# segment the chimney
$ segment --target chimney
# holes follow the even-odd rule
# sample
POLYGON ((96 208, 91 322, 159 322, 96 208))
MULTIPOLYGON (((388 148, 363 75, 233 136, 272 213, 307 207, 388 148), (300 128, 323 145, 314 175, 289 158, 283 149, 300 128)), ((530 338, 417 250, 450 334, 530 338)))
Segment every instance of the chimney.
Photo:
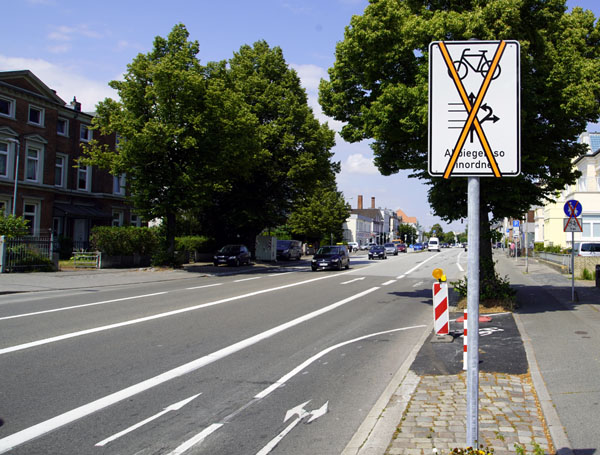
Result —
POLYGON ((77 102, 75 95, 71 103, 70 104, 75 111, 80 112, 81 112, 81 103, 77 102))
POLYGON ((375 203, 375 197, 371 197, 371 209, 375 209, 376 208, 375 203))
POLYGON ((362 210, 363 208, 363 197, 362 195, 358 195, 357 209, 362 210))

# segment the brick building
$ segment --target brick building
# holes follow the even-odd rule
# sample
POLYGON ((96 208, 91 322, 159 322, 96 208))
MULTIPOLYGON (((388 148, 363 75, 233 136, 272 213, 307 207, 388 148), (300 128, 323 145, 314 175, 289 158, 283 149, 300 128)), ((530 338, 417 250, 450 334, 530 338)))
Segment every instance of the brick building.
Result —
MULTIPOLYGON (((77 247, 86 245, 91 227, 98 225, 140 225, 140 218, 131 211, 125 200, 124 177, 118 178, 94 167, 77 166, 76 160, 82 153, 81 145, 92 139, 98 132, 90 130, 93 114, 82 112, 80 104, 75 99, 68 105, 29 70, 16 71, 0 72, 0 213, 7 215, 13 213, 29 220, 32 234, 37 235, 50 233, 72 239, 77 247), (19 179, 15 183, 15 170, 16 166, 19 179)), ((115 137, 97 137, 100 142, 115 148, 115 137)))

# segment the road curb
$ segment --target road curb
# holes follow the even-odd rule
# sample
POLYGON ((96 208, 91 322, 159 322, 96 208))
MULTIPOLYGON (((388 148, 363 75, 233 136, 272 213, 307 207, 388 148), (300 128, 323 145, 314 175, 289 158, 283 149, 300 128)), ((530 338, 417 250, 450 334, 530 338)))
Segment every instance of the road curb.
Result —
POLYGON ((548 426, 556 454, 561 455, 573 455, 572 446, 567 436, 551 398, 537 363, 531 340, 528 335, 518 313, 512 313, 521 336, 526 353, 530 371, 531 378, 541 406, 544 417, 548 426))
POLYGON ((418 376, 410 372, 410 368, 418 353, 434 328, 431 322, 425 330, 382 394, 369 412, 367 416, 343 451, 340 455, 381 455, 386 451, 404 412, 420 380, 418 376), (393 402, 391 400, 394 395, 401 398, 393 402))

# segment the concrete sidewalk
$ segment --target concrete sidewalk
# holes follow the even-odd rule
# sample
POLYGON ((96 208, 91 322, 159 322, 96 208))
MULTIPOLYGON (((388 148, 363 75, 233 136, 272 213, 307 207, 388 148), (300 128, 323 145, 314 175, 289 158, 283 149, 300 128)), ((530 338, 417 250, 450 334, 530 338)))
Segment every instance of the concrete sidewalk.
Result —
MULTIPOLYGON (((538 332, 525 327, 534 327, 536 319, 528 317, 524 325, 520 313, 531 313, 533 295, 538 293, 538 301, 548 303, 550 299, 572 308, 570 280, 541 262, 529 258, 526 268, 526 258, 510 259, 500 252, 495 255, 496 269, 501 277, 508 276, 512 286, 517 289, 517 300, 521 306, 513 316, 521 338, 520 343, 513 343, 507 355, 512 355, 511 349, 524 349, 527 358, 525 371, 521 374, 513 374, 501 371, 483 371, 479 369, 479 443, 493 450, 496 455, 516 454, 515 443, 531 454, 538 447, 546 453, 573 454, 572 446, 558 415, 569 407, 556 409, 545 383, 552 366, 538 366, 534 345, 541 351, 543 340, 538 343, 530 337, 538 332)), ((454 448, 464 448, 466 443, 466 374, 428 374, 418 370, 419 359, 426 347, 436 350, 426 339, 420 352, 411 354, 395 378, 399 386, 387 388, 387 404, 381 400, 344 451, 342 455, 430 455, 434 448, 446 454, 454 448)), ((600 306, 600 289, 594 287, 594 282, 577 282, 576 286, 578 306, 600 306)), ((448 349, 456 351, 453 355, 462 357, 462 338, 456 338, 444 354, 448 358, 448 349)), ((561 352, 562 356, 578 357, 577 345, 571 345, 571 352, 561 352)), ((597 401, 593 391, 579 399, 597 401)), ((588 427, 594 430, 598 418, 588 421, 588 427)), ((451 332, 463 329, 451 324, 451 332)), ((485 355, 480 344, 480 358, 485 355)), ((580 442, 581 447, 590 447, 580 442)))

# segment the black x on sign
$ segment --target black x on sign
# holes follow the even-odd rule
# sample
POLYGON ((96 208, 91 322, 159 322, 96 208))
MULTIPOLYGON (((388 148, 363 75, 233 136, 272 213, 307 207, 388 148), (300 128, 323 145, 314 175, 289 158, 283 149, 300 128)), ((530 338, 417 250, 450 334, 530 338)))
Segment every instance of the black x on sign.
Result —
POLYGON ((506 176, 517 176, 520 172, 520 47, 517 41, 455 41, 451 42, 432 42, 429 47, 429 171, 432 176, 452 177, 459 176, 501 177, 506 176))

